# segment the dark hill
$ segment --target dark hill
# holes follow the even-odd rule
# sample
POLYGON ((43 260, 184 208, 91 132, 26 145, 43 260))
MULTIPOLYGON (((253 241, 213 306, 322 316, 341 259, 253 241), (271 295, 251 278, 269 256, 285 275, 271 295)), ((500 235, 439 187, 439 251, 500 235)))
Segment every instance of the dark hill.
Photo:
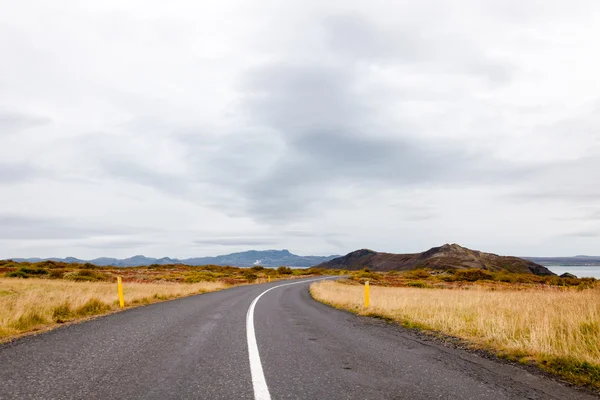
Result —
POLYGON ((408 270, 418 268, 445 269, 466 269, 477 268, 492 271, 505 271, 521 273, 532 273, 538 275, 555 275, 545 267, 536 263, 516 257, 504 256, 467 249, 456 244, 446 244, 440 247, 435 247, 422 253, 406 254, 381 253, 365 249, 355 251, 341 257, 320 264, 316 267, 331 269, 359 270, 365 268, 375 271, 408 270))

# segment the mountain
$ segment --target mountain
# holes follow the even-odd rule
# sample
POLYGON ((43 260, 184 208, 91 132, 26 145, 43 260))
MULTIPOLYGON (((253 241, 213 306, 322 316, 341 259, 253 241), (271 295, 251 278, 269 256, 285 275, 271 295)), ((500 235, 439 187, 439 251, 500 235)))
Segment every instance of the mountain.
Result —
POLYGON ((341 257, 323 263, 316 266, 321 268, 336 269, 358 270, 368 268, 374 271, 408 270, 418 268, 445 269, 463 269, 476 268, 497 271, 505 270, 510 272, 531 273, 538 275, 555 275, 543 266, 530 261, 515 257, 501 256, 494 254, 482 252, 465 248, 457 244, 446 244, 439 247, 435 247, 422 253, 404 254, 381 253, 366 249, 358 250, 341 257))
POLYGON ((296 267, 309 267, 335 258, 337 255, 321 257, 322 256, 299 256, 291 253, 285 250, 274 250, 258 251, 254 250, 213 257, 194 258, 183 260, 185 264, 195 265, 203 265, 207 264, 224 265, 247 266, 260 265, 270 267, 274 267, 282 265, 296 267))
POLYGON ((578 255, 573 257, 521 257, 524 259, 548 266, 600 266, 600 256, 594 256, 578 255))
POLYGON ((100 266, 116 266, 120 267, 139 266, 157 264, 161 265, 172 264, 182 264, 194 266, 211 264, 214 265, 226 265, 244 267, 250 267, 255 265, 259 265, 267 267, 277 267, 283 265, 293 267, 310 267, 317 264, 328 261, 338 256, 337 255, 327 256, 299 256, 291 253, 287 250, 272 250, 260 251, 252 250, 248 251, 235 253, 213 257, 200 257, 196 258, 180 259, 165 257, 157 259, 138 255, 128 258, 122 259, 103 257, 90 260, 85 260, 69 257, 64 259, 56 258, 25 258, 12 259, 15 261, 38 262, 46 260, 73 263, 89 263, 100 266))

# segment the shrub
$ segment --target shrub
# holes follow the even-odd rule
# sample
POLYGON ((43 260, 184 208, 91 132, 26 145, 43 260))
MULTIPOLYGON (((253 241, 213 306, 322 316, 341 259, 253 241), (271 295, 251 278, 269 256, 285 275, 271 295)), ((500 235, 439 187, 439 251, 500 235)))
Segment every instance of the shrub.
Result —
POLYGON ((111 308, 109 305, 103 302, 96 298, 90 298, 85 304, 78 308, 75 312, 78 316, 89 316, 104 313, 110 310, 111 308))
POLYGON ((45 324, 48 321, 42 316, 34 311, 30 311, 21 315, 18 320, 11 324, 14 329, 21 330, 28 330, 33 328, 37 326, 45 324))
POLYGON ((251 269, 255 271, 261 271, 265 269, 263 266, 253 266, 251 269))
POLYGON ((289 275, 293 273, 292 269, 288 267, 284 266, 281 266, 277 268, 277 274, 282 275, 289 275))
POLYGON ((372 272, 368 272, 363 270, 363 271, 358 272, 355 276, 356 278, 361 279, 361 278, 364 279, 376 280, 380 278, 380 275, 376 273, 372 272))
POLYGON ((316 268, 312 267, 306 270, 307 274, 316 275, 321 275, 325 273, 325 269, 321 268, 316 268))
POLYGON ((244 277, 251 283, 257 280, 258 277, 251 269, 249 270, 244 271, 244 277))
POLYGON ((59 263, 55 261, 50 260, 46 260, 33 264, 38 268, 47 268, 51 269, 54 268, 61 267, 63 266, 62 264, 64 263, 59 263))
POLYGON ((467 281, 472 282, 480 280, 489 280, 493 279, 493 275, 485 270, 479 269, 466 269, 464 270, 457 270, 454 275, 454 280, 461 281, 467 281))
POLYGON ((73 312, 72 312, 70 303, 67 301, 60 305, 53 307, 52 312, 52 317, 55 322, 60 323, 66 322, 68 320, 73 317, 73 312))
POLYGON ((199 271, 201 272, 197 272, 189 274, 184 278, 184 283, 196 283, 205 281, 209 282, 213 282, 216 280, 214 275, 211 272, 207 271, 199 271))
POLYGON ((413 269, 415 270, 407 271, 404 275, 404 277, 408 278, 412 278, 425 279, 432 277, 431 273, 428 270, 424 269, 413 269))
POLYGON ((297 269, 292 269, 292 275, 298 276, 299 275, 306 275, 308 274, 308 270, 303 268, 295 268, 297 269))
POLYGON ((19 271, 21 271, 29 275, 45 275, 49 273, 46 269, 38 268, 24 266, 19 268, 19 271))
POLYGON ((406 286, 420 288, 426 288, 431 287, 422 281, 412 281, 406 283, 406 286))
POLYGON ((53 269, 55 270, 51 270, 49 274, 49 278, 54 279, 62 279, 64 276, 66 272, 66 270, 62 269, 53 269))
POLYGON ((80 270, 75 273, 65 275, 65 279, 68 279, 74 281, 85 281, 89 282, 98 281, 105 281, 109 279, 107 275, 91 270, 80 270))
POLYGON ((23 279, 29 278, 29 275, 24 272, 20 270, 15 271, 9 272, 5 274, 6 277, 17 278, 25 278, 23 279))

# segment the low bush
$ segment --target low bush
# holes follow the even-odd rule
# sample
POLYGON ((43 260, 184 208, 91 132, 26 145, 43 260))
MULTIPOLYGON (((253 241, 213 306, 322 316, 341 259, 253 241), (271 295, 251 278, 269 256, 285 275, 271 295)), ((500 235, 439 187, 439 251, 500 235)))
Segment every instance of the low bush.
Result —
POLYGON ((62 279, 66 273, 67 271, 63 269, 54 269, 49 271, 49 278, 54 279, 62 279))
POLYGON ((277 274, 282 275, 291 275, 293 272, 294 271, 290 268, 285 266, 281 266, 277 268, 277 274))
POLYGON ((487 271, 480 269, 466 269, 462 270, 457 270, 453 276, 454 280, 459 281, 464 281, 473 282, 481 280, 493 280, 494 276, 487 271))
POLYGON ((64 303, 53 307, 52 310, 52 318, 55 322, 60 323, 66 322, 73 317, 73 312, 70 304, 67 300, 64 303))
POLYGON ((43 316, 38 313, 34 311, 30 311, 23 314, 12 324, 12 328, 22 331, 26 330, 30 330, 47 323, 47 320, 43 316))
POLYGON ((359 279, 365 279, 378 280, 381 276, 380 274, 373 272, 372 272, 364 271, 364 270, 357 273, 356 273, 355 277, 359 279))
POLYGON ((20 270, 15 271, 9 272, 5 274, 6 277, 15 278, 25 278, 23 279, 29 278, 29 275, 24 272, 20 270))
POLYGON ((34 267, 41 268, 46 268, 50 269, 55 268, 64 268, 65 264, 66 263, 60 263, 55 261, 49 260, 44 260, 46 261, 42 261, 32 264, 36 266, 34 267))
POLYGON ((186 275, 183 281, 185 283, 196 283, 205 281, 208 282, 212 282, 216 281, 214 274, 208 271, 199 271, 201 272, 196 272, 186 275))
POLYGON ((422 281, 412 281, 406 283, 406 286, 420 288, 426 288, 430 287, 428 284, 422 281))
POLYGON ((83 305, 75 310, 75 314, 79 316, 90 316, 105 313, 111 309, 110 305, 107 304, 95 298, 89 300, 83 305))
POLYGON ((313 275, 322 275, 327 271, 323 268, 316 268, 312 267, 306 270, 307 275, 308 274, 313 275))
POLYGON ((251 283, 256 281, 258 278, 258 276, 253 272, 254 271, 250 269, 245 271, 244 272, 243 276, 251 283))
POLYGON ((303 268, 295 268, 297 269, 292 269, 292 275, 297 276, 308 275, 308 270, 303 268))
POLYGON ((42 268, 28 267, 20 267, 19 270, 29 275, 47 275, 48 273, 48 271, 47 270, 42 268))
POLYGON ((407 271, 404 275, 405 278, 409 278, 426 279, 432 277, 432 275, 429 270, 423 269, 414 269, 416 270, 407 271))
POLYGON ((69 280, 81 282, 105 281, 111 278, 107 275, 96 271, 90 270, 79 270, 77 272, 65 275, 64 278, 69 280))

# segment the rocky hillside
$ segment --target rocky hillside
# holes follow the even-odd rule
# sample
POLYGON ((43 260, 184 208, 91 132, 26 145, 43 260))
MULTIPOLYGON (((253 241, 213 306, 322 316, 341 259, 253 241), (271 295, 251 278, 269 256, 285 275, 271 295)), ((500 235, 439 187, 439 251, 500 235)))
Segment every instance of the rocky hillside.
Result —
POLYGON ((318 265, 319 268, 357 270, 368 268, 375 271, 408 270, 418 268, 445 269, 466 269, 477 268, 492 271, 504 271, 523 273, 532 273, 538 275, 554 275, 550 270, 536 263, 516 257, 504 256, 468 249, 456 244, 446 244, 440 247, 435 247, 425 252, 412 254, 403 254, 381 253, 366 249, 358 250, 341 257, 336 258, 318 265))

